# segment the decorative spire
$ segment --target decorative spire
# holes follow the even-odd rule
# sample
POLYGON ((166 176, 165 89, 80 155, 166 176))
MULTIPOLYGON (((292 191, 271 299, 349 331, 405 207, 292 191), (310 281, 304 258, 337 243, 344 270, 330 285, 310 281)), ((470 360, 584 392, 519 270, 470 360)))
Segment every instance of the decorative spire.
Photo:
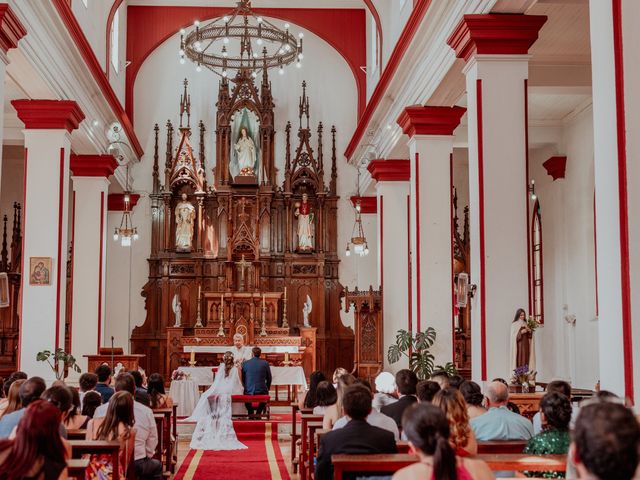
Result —
POLYGON ((335 125, 331 128, 332 138, 332 166, 331 173, 330 190, 333 195, 337 194, 337 167, 336 144, 336 130, 335 125))
POLYGON ((288 121, 285 129, 286 137, 286 145, 285 152, 286 158, 285 171, 286 173, 290 172, 291 166, 291 148, 290 139, 291 127, 291 123, 292 122, 288 121))
POLYGON ((0 271, 4 272, 8 272, 8 267, 9 259, 8 261, 7 238, 7 226, 8 218, 6 213, 3 218, 3 224, 2 245, 2 249, 0 254, 1 258, 0 263, 0 271))
POLYGON ((199 149, 199 158, 200 168, 205 169, 205 133, 206 129, 202 120, 200 120, 199 125, 200 138, 199 149))
POLYGON ((17 271, 21 266, 22 247, 21 224, 21 205, 15 201, 13 206, 14 210, 13 227, 13 232, 11 246, 11 265, 13 271, 17 271))
POLYGON ((188 80, 185 78, 183 83, 184 87, 183 94, 181 95, 180 106, 180 124, 179 128, 183 129, 183 116, 185 112, 187 115, 187 124, 186 128, 190 130, 190 109, 191 105, 190 96, 188 93, 188 80))
POLYGON ((166 154, 165 172, 171 171, 172 161, 172 155, 173 125, 169 119, 166 124, 167 130, 166 154))
POLYGON ((318 167, 321 177, 322 180, 323 178, 324 167, 323 162, 323 125, 321 121, 318 126, 318 167))
POLYGON ((306 118, 306 128, 309 129, 309 104, 310 104, 308 96, 306 94, 306 81, 303 81, 302 85, 303 91, 302 95, 299 102, 299 114, 300 128, 302 128, 302 117, 305 116, 306 118))
POLYGON ((154 127, 154 155, 153 172, 152 176, 153 180, 153 193, 155 194, 159 193, 160 188, 159 171, 159 147, 158 143, 159 139, 159 127, 157 122, 154 127))

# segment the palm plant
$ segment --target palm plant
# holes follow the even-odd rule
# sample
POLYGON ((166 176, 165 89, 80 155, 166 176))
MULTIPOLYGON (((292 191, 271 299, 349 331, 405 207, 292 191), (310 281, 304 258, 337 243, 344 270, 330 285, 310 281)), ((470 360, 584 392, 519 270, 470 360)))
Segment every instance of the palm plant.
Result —
POLYGON ((397 332, 395 344, 390 345, 387 354, 388 361, 392 364, 397 362, 404 356, 409 359, 409 368, 414 371, 420 380, 428 379, 436 370, 442 370, 446 372, 450 375, 457 374, 457 370, 452 362, 448 362, 443 366, 433 364, 436 357, 429 351, 436 341, 436 331, 433 327, 429 327, 422 332, 413 333, 402 329, 397 332))

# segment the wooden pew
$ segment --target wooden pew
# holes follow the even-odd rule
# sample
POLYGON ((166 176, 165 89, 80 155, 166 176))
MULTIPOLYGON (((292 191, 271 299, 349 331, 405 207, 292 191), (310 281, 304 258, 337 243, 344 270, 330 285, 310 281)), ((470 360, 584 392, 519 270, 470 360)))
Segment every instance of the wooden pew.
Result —
POLYGON ((173 457, 173 451, 174 443, 171 439, 171 426, 172 424, 171 417, 173 410, 172 408, 167 408, 165 409, 157 409, 153 410, 154 417, 158 434, 158 444, 154 458, 157 458, 163 465, 163 471, 167 472, 171 472, 175 469, 172 461, 173 457))
MULTIPOLYGON (((351 472, 369 472, 392 473, 418 461, 418 456, 407 454, 377 454, 373 455, 332 455, 332 461, 334 468, 334 476, 335 480, 341 480, 344 473, 351 472)), ((493 471, 566 471, 566 455, 531 455, 519 453, 521 454, 485 454, 474 457, 485 461, 493 471)))
POLYGON ((97 455, 106 454, 111 456, 113 468, 113 480, 119 480, 119 441, 80 440, 68 440, 72 448, 72 459, 79 459, 84 455, 90 455, 95 454, 97 455))
POLYGON ((522 453, 528 442, 527 440, 510 440, 506 441, 478 441, 478 454, 497 454, 518 453, 522 453))
POLYGON ((302 414, 312 414, 313 409, 307 408, 300 409, 297 401, 290 404, 292 410, 291 431, 290 438, 291 436, 291 461, 294 473, 298 473, 298 462, 299 460, 297 456, 297 442, 300 436, 297 432, 297 426, 298 420, 297 415, 299 411, 302 414))
POLYGON ((320 421, 307 422, 308 433, 307 431, 308 442, 307 463, 305 467, 308 471, 308 478, 314 478, 314 461, 317 452, 315 439, 316 437, 316 431, 322 429, 323 422, 320 421))
POLYGON ((86 438, 86 429, 67 429, 67 439, 70 440, 85 440, 86 438))
POLYGON ((308 450, 308 422, 321 422, 324 415, 303 414, 301 416, 301 444, 299 460, 299 464, 300 480, 307 480, 307 470, 305 466, 308 460, 307 458, 308 450))
POLYGON ((74 478, 78 480, 84 480, 85 478, 86 469, 89 464, 89 458, 84 458, 80 459, 71 459, 67 460, 67 470, 69 478, 74 478))
MULTIPOLYGON (((404 454, 409 453, 409 445, 408 441, 400 440, 396 441, 397 453, 404 454)), ((316 440, 316 444, 319 448, 321 440, 324 435, 330 431, 325 429, 319 429, 315 431, 316 440)), ((316 451, 317 454, 317 448, 316 451)))

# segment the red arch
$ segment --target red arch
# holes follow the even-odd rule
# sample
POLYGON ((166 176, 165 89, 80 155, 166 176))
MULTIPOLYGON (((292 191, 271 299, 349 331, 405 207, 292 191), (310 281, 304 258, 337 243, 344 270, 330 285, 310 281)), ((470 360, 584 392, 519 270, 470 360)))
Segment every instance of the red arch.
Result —
MULTIPOLYGON (((351 69, 356 81, 358 96, 358 116, 363 113, 366 102, 366 76, 361 67, 366 65, 366 42, 365 9, 338 9, 262 8, 254 10, 258 13, 294 23, 312 32, 324 40, 342 55, 351 69)), ((229 12, 229 7, 170 7, 148 6, 129 6, 127 12, 127 61, 130 62, 126 70, 126 111, 133 120, 133 94, 135 79, 140 68, 144 61, 159 45, 172 36, 182 27, 188 27, 197 19, 215 18, 229 12)))
POLYGON ((115 0, 112 6, 107 19, 106 28, 106 55, 105 70, 105 74, 109 79, 110 62, 111 40, 110 34, 113 21, 116 12, 124 0, 115 0))
POLYGON ((382 29, 381 20, 376 8, 372 0, 363 0, 366 5, 376 24, 376 28, 379 41, 378 44, 379 51, 378 52, 378 60, 380 68, 382 68, 382 62, 383 40, 383 33, 382 29))

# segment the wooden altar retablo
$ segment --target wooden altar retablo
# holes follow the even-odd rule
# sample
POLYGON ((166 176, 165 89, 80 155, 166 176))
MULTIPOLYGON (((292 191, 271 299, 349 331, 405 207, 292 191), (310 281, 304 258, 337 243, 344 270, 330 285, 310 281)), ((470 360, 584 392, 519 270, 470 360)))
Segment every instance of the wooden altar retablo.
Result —
POLYGON ((199 141, 197 154, 191 144, 190 97, 185 84, 180 104, 179 142, 174 146, 174 125, 168 121, 163 183, 159 159, 159 126, 155 127, 155 148, 151 199, 152 221, 149 279, 142 291, 147 313, 146 321, 132 331, 131 352, 147 355, 144 368, 168 375, 183 362, 184 348, 194 342, 231 346, 233 333, 240 331, 250 345, 295 345, 300 348, 307 375, 316 368, 330 374, 338 366, 352 369, 355 335, 340 321, 340 295, 343 289, 338 280, 337 227, 337 176, 336 129, 331 129, 331 165, 325 173, 322 123, 317 127, 317 145, 312 146, 312 131, 310 127, 310 103, 304 83, 299 103, 297 146, 291 146, 292 128, 288 122, 285 132, 285 159, 280 159, 279 168, 284 174, 284 181, 278 185, 274 141, 274 102, 266 69, 257 86, 250 72, 241 70, 234 79, 221 79, 216 107, 215 151, 209 161, 204 150, 206 129, 202 122, 198 123, 199 141), (311 303, 310 327, 304 327, 302 310, 308 296, 311 303), (181 306, 181 322, 178 328, 171 301, 177 297, 181 306), (213 185, 209 185, 204 172, 215 164, 213 185), (247 144, 256 157, 239 156, 247 144), (195 217, 192 223, 179 216, 193 211, 195 217), (297 208, 304 196, 306 201, 303 211, 297 208), (225 322, 220 329, 221 312, 225 322))

